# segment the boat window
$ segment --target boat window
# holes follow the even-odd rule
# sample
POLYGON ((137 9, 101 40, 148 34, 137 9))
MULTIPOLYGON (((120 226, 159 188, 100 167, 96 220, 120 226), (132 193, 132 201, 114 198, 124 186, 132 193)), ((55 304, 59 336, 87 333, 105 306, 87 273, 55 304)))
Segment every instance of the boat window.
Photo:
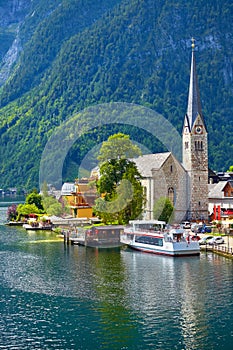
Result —
POLYGON ((144 224, 135 224, 135 230, 146 231, 160 231, 162 229, 162 225, 160 224, 150 224, 152 223, 146 224, 146 223, 144 224))
POLYGON ((135 242, 140 243, 154 245, 159 246, 163 246, 163 239, 158 237, 144 236, 136 236, 135 238, 135 242))

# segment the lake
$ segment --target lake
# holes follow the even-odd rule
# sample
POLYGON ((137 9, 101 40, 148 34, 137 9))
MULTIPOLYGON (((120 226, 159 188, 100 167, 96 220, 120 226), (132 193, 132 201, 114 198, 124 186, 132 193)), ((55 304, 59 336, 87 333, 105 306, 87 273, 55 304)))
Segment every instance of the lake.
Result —
POLYGON ((53 232, 27 231, 20 227, 16 228, 5 226, 6 210, 5 204, 0 207, 0 288, 1 292, 0 305, 0 349, 154 349, 223 349, 230 350, 233 346, 233 260, 210 253, 201 253, 200 257, 171 258, 138 252, 127 249, 104 250, 75 246, 64 246, 63 241, 57 239, 53 232))

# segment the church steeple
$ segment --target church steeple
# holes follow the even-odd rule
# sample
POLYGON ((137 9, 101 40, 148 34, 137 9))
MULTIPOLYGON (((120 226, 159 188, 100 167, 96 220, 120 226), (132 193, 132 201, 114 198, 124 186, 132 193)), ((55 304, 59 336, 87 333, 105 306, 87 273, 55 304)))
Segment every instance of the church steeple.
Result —
POLYGON ((202 113, 198 83, 197 75, 196 71, 195 52, 195 40, 196 39, 192 38, 192 49, 191 68, 190 75, 189 90, 188 101, 187 112, 185 118, 185 126, 189 128, 189 131, 191 131, 193 127, 195 121, 198 115, 200 116, 204 124, 202 113))
POLYGON ((208 216, 208 144, 207 131, 202 113, 197 77, 195 58, 195 40, 192 38, 192 50, 191 67, 188 100, 187 112, 184 119, 183 136, 183 165, 187 172, 187 184, 188 192, 187 201, 188 199, 187 208, 187 218, 190 220, 207 220, 208 216))

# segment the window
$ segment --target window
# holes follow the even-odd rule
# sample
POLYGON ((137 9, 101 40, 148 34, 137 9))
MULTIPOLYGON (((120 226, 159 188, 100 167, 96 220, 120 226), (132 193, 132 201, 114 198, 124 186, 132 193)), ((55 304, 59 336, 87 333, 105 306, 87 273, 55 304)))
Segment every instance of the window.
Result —
POLYGON ((163 239, 158 237, 144 236, 139 236, 135 237, 135 242, 140 243, 153 245, 158 246, 163 246, 163 239))
POLYGON ((195 150, 199 150, 202 151, 203 149, 203 142, 201 141, 195 141, 195 150))
POLYGON ((173 205, 174 205, 174 189, 171 187, 169 187, 168 190, 168 198, 173 205))

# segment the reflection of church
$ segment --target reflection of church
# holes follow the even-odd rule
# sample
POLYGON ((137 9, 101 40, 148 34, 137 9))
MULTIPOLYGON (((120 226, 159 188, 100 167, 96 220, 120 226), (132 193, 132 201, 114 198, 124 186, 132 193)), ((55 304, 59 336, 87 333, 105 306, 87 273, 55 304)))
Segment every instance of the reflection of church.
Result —
POLYGON ((144 155, 134 160, 139 170, 143 177, 142 184, 144 186, 147 200, 144 215, 145 220, 153 218, 153 208, 157 200, 161 197, 169 197, 175 207, 175 221, 179 222, 185 219, 192 220, 208 220, 208 150, 207 131, 204 119, 202 113, 196 72, 194 39, 193 38, 190 80, 187 112, 184 118, 183 133, 182 137, 183 147, 182 165, 170 152, 144 155))

